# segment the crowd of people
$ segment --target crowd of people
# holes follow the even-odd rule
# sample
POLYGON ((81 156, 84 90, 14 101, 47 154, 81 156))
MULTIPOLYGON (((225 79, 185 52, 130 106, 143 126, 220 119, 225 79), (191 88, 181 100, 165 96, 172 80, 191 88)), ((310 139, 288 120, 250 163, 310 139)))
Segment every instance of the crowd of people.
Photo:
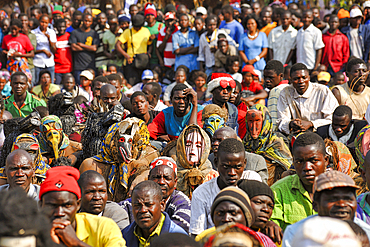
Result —
POLYGON ((116 12, 110 4, 101 8, 77 6, 71 1, 34 5, 22 11, 16 6, 0 8, 0 148, 0 246, 35 247, 50 246, 137 247, 223 247, 227 246, 244 247, 366 247, 370 246, 370 143, 370 0, 344 8, 322 9, 293 2, 275 1, 267 5, 242 0, 193 8, 180 3, 158 8, 158 3, 132 4, 116 12))

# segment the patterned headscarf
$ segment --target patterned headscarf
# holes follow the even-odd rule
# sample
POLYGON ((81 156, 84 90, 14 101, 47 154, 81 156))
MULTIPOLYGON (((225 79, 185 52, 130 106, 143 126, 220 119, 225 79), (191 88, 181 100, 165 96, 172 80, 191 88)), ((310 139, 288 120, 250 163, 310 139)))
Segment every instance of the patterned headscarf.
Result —
POLYGON ((263 122, 262 129, 257 139, 253 139, 250 133, 249 128, 247 123, 246 126, 246 134, 243 141, 246 151, 258 154, 273 161, 277 162, 283 167, 287 170, 291 166, 292 162, 292 156, 287 146, 281 137, 278 137, 273 131, 273 124, 269 113, 267 107, 260 104, 256 104, 249 109, 252 110, 257 110, 262 112, 263 122))
POLYGON ((8 18, 8 14, 3 10, 0 10, 0 18, 1 20, 5 18, 8 18))
POLYGON ((357 135, 354 142, 355 146, 356 155, 358 159, 358 165, 359 165, 361 169, 363 169, 363 165, 365 161, 366 154, 364 148, 363 138, 367 130, 368 131, 370 129, 370 125, 368 125, 361 129, 360 131, 357 135))
POLYGON ((208 159, 210 151, 210 140, 206 132, 202 128, 197 125, 193 124, 188 126, 183 130, 178 139, 176 149, 178 172, 177 171, 178 180, 177 185, 177 189, 183 192, 189 197, 191 197, 192 193, 196 187, 200 185, 204 182, 205 178, 212 169, 212 165, 208 159), (198 131, 201 135, 205 143, 200 161, 200 166, 194 167, 188 162, 185 149, 186 139, 187 135, 194 131, 198 131))
POLYGON ((128 185, 128 180, 130 176, 128 164, 123 162, 123 163, 118 164, 115 155, 115 149, 118 149, 115 146, 115 136, 118 130, 127 129, 135 126, 139 128, 134 135, 132 145, 132 157, 135 161, 140 155, 141 151, 145 149, 149 145, 150 145, 149 141, 150 135, 147 127, 144 121, 137 118, 128 118, 120 122, 113 124, 109 129, 102 142, 102 145, 98 155, 91 158, 99 162, 110 164, 111 166, 108 177, 108 190, 111 195, 114 196, 114 191, 116 187, 116 183, 118 182, 126 189, 128 185))

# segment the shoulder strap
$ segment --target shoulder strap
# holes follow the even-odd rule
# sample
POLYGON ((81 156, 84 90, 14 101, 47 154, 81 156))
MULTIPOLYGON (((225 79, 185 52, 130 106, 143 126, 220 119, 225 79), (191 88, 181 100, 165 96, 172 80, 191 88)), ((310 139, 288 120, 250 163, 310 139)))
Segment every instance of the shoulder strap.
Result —
POLYGON ((133 41, 132 28, 130 28, 130 29, 131 43, 133 55, 134 57, 135 53, 134 52, 133 41))

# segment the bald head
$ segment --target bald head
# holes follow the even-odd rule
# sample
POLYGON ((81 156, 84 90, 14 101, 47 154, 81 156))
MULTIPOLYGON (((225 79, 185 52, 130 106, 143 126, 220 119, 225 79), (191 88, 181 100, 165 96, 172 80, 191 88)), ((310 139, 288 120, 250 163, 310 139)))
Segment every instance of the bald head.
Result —
POLYGON ((34 176, 34 171, 33 160, 30 154, 26 151, 22 149, 17 149, 9 154, 6 160, 5 172, 7 176, 7 181, 9 185, 9 188, 15 188, 19 187, 23 189, 28 192, 31 183, 34 176))
POLYGON ((118 96, 116 87, 110 84, 106 84, 102 86, 100 92, 100 97, 101 99, 108 107, 110 109, 115 105, 119 102, 117 102, 119 97, 120 96, 118 96))
POLYGON ((139 194, 145 191, 145 192, 149 194, 149 193, 155 196, 161 201, 162 199, 162 190, 160 186, 155 182, 150 180, 146 180, 146 181, 141 182, 135 186, 132 192, 132 197, 134 197, 134 194, 139 194))
POLYGON ((80 177, 77 182, 78 182, 78 184, 81 189, 88 183, 92 181, 105 181, 104 177, 99 173, 97 171, 91 170, 90 170, 83 172, 80 176, 80 177))
POLYGON ((106 84, 102 86, 101 89, 101 96, 108 94, 115 93, 116 96, 116 91, 117 93, 116 87, 112 86, 114 85, 108 84, 106 84))
POLYGON ((218 147, 221 142, 226 139, 230 138, 237 139, 238 137, 236 131, 229 127, 222 127, 215 131, 214 135, 212 137, 211 142, 212 150, 216 158, 217 155, 218 147))

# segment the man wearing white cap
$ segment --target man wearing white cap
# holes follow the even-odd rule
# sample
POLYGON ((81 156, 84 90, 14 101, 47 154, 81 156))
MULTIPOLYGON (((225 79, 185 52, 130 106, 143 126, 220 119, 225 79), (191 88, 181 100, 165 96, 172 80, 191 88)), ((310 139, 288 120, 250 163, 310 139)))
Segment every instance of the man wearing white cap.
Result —
POLYGON ((201 6, 202 7, 198 7, 196 10, 196 12, 197 18, 198 16, 200 17, 204 19, 204 21, 207 17, 207 12, 206 8, 201 6))
POLYGON ((353 8, 350 12, 350 20, 349 18, 350 25, 342 29, 342 33, 346 35, 349 41, 350 49, 350 55, 362 59, 367 63, 369 59, 370 37, 370 30, 369 26, 360 24, 362 23, 363 15, 361 10, 357 8, 353 8))

